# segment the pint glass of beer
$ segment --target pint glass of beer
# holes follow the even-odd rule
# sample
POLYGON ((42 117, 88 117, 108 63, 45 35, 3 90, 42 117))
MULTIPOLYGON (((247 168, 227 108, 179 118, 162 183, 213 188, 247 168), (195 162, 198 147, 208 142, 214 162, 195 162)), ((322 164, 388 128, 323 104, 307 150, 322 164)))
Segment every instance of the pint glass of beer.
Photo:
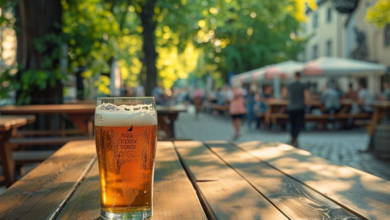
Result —
POLYGON ((95 138, 99 167, 101 190, 101 216, 105 219, 128 219, 132 220, 145 219, 150 219, 152 216, 154 162, 156 149, 157 117, 154 97, 146 97, 144 98, 98 98, 95 114, 95 138))

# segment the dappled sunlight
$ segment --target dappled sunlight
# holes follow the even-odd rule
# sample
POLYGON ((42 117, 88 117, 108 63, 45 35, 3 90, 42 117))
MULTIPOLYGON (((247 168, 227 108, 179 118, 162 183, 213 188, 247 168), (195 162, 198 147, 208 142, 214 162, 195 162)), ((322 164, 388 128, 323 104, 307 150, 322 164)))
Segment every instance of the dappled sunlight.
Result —
POLYGON ((262 160, 320 193, 336 202, 345 206, 357 213, 370 219, 382 219, 378 216, 384 216, 390 209, 388 202, 390 199, 390 182, 356 169, 349 167, 336 165, 322 158, 311 156, 303 150, 291 148, 281 145, 278 147, 269 147, 269 143, 260 143, 253 142, 249 143, 242 143, 237 146, 246 151, 261 160, 262 160), (376 212, 371 212, 374 208, 376 212))
POLYGON ((294 149, 294 147, 289 145, 283 144, 281 144, 277 146, 279 150, 284 151, 288 151, 294 149))
POLYGON ((349 181, 330 180, 324 179, 322 179, 318 181, 306 181, 306 184, 309 186, 314 188, 318 191, 326 196, 331 196, 340 192, 346 191, 352 188, 353 187, 352 183, 347 182, 349 181))
POLYGON ((208 182, 197 182, 204 196, 207 200, 207 202, 212 208, 214 213, 218 213, 220 219, 285 219, 285 217, 277 210, 244 180, 238 180, 230 181, 220 180, 222 181, 208 182))

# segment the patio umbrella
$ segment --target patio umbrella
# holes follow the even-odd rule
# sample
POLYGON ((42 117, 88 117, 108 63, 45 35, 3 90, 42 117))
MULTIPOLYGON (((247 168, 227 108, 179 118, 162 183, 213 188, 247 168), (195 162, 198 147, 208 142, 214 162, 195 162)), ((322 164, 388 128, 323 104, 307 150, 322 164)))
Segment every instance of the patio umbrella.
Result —
POLYGON ((386 72, 386 66, 381 64, 372 63, 370 62, 351 59, 346 58, 332 57, 322 57, 315 60, 308 62, 304 65, 303 71, 305 76, 350 76, 355 74, 364 73, 378 73, 378 74, 386 72))
POLYGON ((288 61, 280 63, 266 66, 256 69, 239 74, 232 77, 232 81, 236 81, 237 80, 241 82, 242 83, 265 82, 272 82, 277 75, 279 79, 286 80, 292 78, 292 74, 297 71, 301 71, 303 68, 303 63, 295 61, 288 61))
POLYGON ((274 79, 275 76, 277 76, 281 79, 288 79, 292 78, 293 73, 298 71, 302 71, 303 67, 304 67, 304 63, 290 60, 291 61, 286 61, 281 63, 270 65, 266 68, 264 78, 267 79, 274 79))
POLYGON ((285 62, 280 63, 271 65, 267 67, 266 68, 264 74, 264 79, 269 80, 273 80, 274 90, 274 94, 275 98, 279 99, 281 97, 280 92, 280 80, 286 80, 291 79, 294 72, 303 70, 302 69, 304 64, 300 62, 290 60, 285 62))

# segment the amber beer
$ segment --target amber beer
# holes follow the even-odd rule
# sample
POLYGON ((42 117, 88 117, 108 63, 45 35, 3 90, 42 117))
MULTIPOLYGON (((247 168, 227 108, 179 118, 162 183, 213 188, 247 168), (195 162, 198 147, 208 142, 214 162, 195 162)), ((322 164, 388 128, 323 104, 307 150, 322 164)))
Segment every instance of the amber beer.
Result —
POLYGON ((153 184, 153 179, 154 161, 156 149, 156 143, 157 123, 155 112, 144 111, 139 107, 126 107, 122 106, 103 108, 98 106, 96 111, 95 120, 95 136, 99 167, 101 190, 102 217, 109 219, 123 218, 130 219, 148 219, 152 216, 153 184), (132 111, 128 108, 135 108, 139 111, 132 111))

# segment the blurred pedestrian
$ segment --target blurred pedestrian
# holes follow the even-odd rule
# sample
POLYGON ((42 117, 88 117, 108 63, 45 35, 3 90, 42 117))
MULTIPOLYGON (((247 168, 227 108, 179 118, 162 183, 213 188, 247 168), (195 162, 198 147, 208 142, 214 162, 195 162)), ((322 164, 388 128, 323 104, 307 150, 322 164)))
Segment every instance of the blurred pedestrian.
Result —
POLYGON ((156 87, 153 89, 152 93, 155 99, 156 104, 159 105, 163 105, 164 103, 164 96, 162 88, 160 83, 158 83, 156 87))
POLYGON ((262 95, 263 98, 268 99, 273 98, 273 86, 268 85, 264 85, 266 86, 263 86, 263 90, 262 95))
POLYGON ((321 101, 324 107, 325 107, 326 113, 332 114, 336 114, 340 109, 340 99, 339 94, 335 88, 332 86, 335 84, 329 84, 329 85, 324 87, 324 90, 322 94, 321 95, 321 101))
POLYGON ((187 87, 186 86, 182 92, 184 96, 184 103, 187 107, 189 105, 191 101, 190 92, 189 88, 187 87))
POLYGON ((357 101, 358 99, 358 95, 356 90, 354 90, 353 85, 352 83, 349 84, 349 88, 348 92, 345 93, 343 97, 343 99, 347 99, 357 101))
POLYGON ((197 86, 196 86, 193 93, 192 100, 195 107, 196 113, 195 117, 196 117, 197 120, 198 118, 198 116, 202 105, 203 99, 203 95, 204 97, 203 91, 197 86))
POLYGON ((145 95, 144 91, 144 87, 142 85, 138 85, 140 86, 135 87, 134 91, 135 89, 135 96, 138 97, 144 97, 145 95))
POLYGON ((247 121, 248 129, 251 129, 251 127, 253 120, 255 117, 255 107, 254 109, 255 103, 255 98, 257 91, 257 86, 258 85, 255 84, 251 85, 246 96, 246 109, 248 114, 247 121))
MULTIPOLYGON (((266 101, 266 99, 261 92, 262 91, 257 91, 256 95, 255 96, 255 105, 254 110, 255 108, 255 114, 264 114, 267 110, 268 107, 265 101, 266 101)), ((258 117, 256 121, 256 127, 258 130, 261 126, 261 117, 258 117)))
POLYGON ((358 100, 358 104, 359 102, 362 111, 367 113, 371 113, 373 112, 373 108, 372 106, 375 102, 375 97, 366 87, 366 82, 363 80, 362 79, 359 83, 358 100))
POLYGON ((285 100, 288 99, 288 89, 285 84, 282 84, 281 87, 281 99, 285 100))
POLYGON ((333 85, 335 86, 333 88, 337 93, 340 100, 343 96, 344 94, 344 92, 343 91, 337 83, 333 85))
POLYGON ((383 82, 383 92, 382 92, 380 97, 379 99, 384 101, 386 100, 390 101, 390 89, 389 82, 383 82))
POLYGON ((304 84, 300 82, 301 75, 300 72, 295 72, 295 82, 291 83, 288 88, 289 96, 289 104, 287 109, 289 114, 289 119, 291 126, 291 144, 296 147, 298 147, 298 136, 302 125, 304 121, 305 107, 305 100, 310 100, 309 93, 304 84))
POLYGON ((230 101, 229 112, 232 118, 234 127, 235 133, 232 140, 236 140, 240 135, 240 129, 242 118, 245 116, 246 112, 244 102, 243 89, 242 91, 240 83, 236 82, 235 82, 231 93, 231 97, 230 101))

